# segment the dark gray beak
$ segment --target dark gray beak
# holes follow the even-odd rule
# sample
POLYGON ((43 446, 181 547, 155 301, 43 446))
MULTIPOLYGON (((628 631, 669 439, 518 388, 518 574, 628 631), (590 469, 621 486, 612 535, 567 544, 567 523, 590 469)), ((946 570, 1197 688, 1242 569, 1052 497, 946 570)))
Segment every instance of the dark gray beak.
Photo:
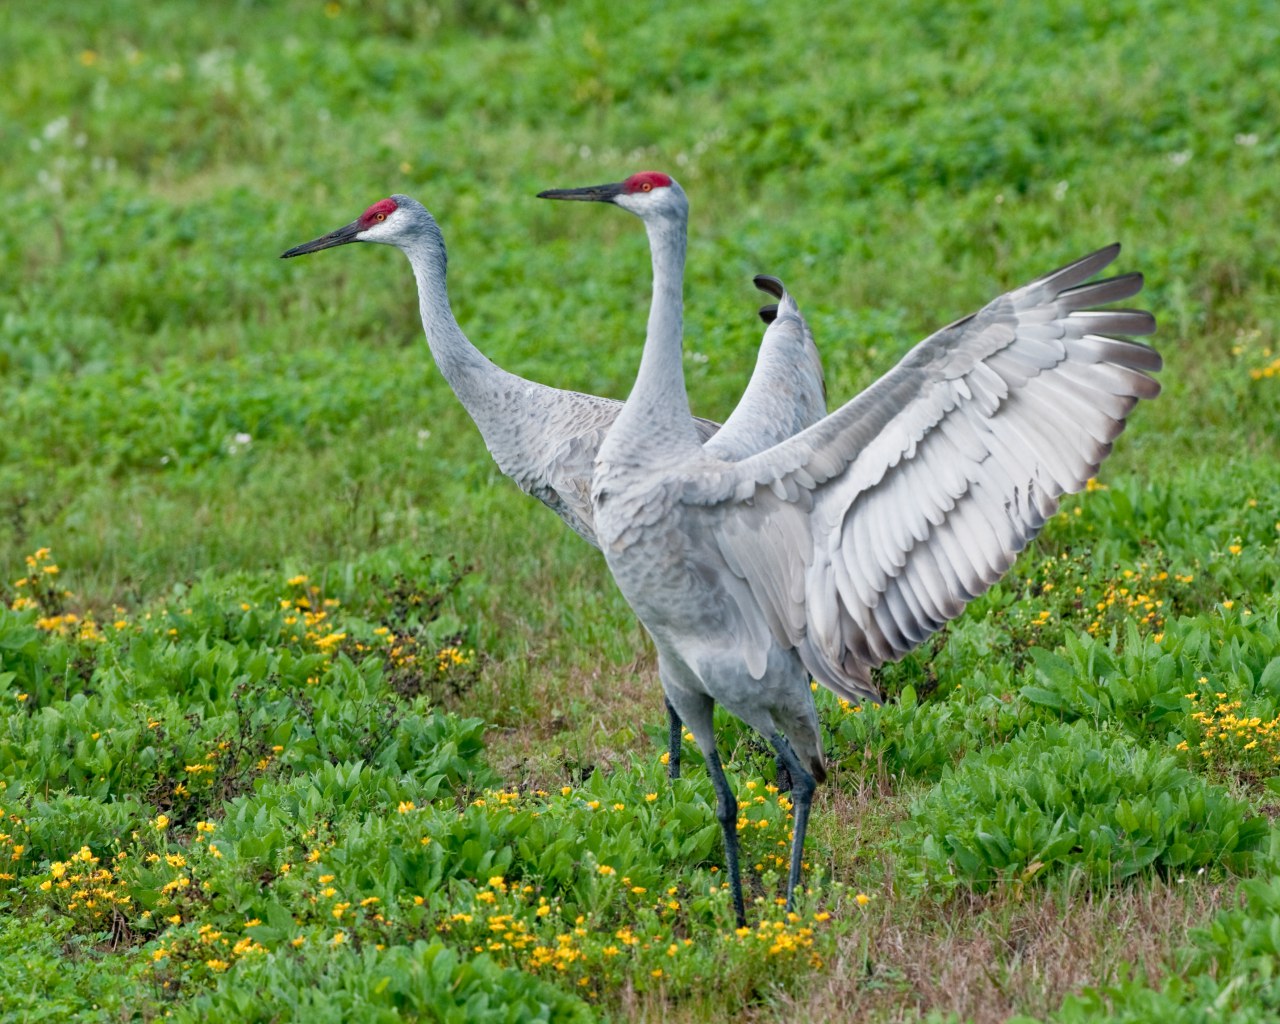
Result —
POLYGON ((552 189, 537 193, 537 198, 581 201, 613 202, 624 190, 624 183, 613 183, 602 185, 569 189, 552 189))
POLYGON ((356 237, 363 229, 357 220, 334 231, 313 240, 291 248, 282 254, 280 258, 290 258, 319 251, 324 249, 341 245, 356 241, 356 237))

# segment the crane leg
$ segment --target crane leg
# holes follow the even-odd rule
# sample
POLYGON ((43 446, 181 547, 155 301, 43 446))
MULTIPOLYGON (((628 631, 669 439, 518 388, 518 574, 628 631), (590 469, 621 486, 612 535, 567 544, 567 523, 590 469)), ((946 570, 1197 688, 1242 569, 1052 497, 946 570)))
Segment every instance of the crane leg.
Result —
POLYGON ((670 780, 679 779, 681 771, 681 754, 683 730, 683 724, 679 715, 669 700, 665 701, 669 722, 669 749, 668 776, 670 780))
POLYGON ((779 761, 785 764, 792 781, 791 795, 794 810, 793 823, 793 837, 790 868, 787 889, 787 911, 794 909, 794 893, 800 881, 803 857, 803 848, 813 795, 816 788, 816 779, 801 763, 789 741, 780 733, 775 732, 771 739, 778 752, 779 761))
POLYGON ((792 781, 790 772, 782 756, 779 754, 775 757, 776 775, 775 783, 781 793, 789 792, 792 787, 792 781))
POLYGON ((725 776, 718 753, 713 747, 707 760, 707 766, 717 797, 717 817, 723 830, 726 864, 738 927, 746 927, 744 903, 739 866, 739 853, 737 827, 738 815, 738 804, 725 776))

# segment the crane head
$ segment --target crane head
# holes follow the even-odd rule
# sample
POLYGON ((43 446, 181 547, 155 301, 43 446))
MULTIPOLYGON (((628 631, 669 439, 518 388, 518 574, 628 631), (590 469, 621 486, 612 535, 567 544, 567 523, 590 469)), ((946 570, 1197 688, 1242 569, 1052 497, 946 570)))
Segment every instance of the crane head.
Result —
POLYGON ((355 221, 320 237, 292 248, 283 253, 281 258, 289 258, 356 241, 393 243, 403 216, 402 208, 404 197, 388 197, 368 207, 355 221))
POLYGON ((632 175, 622 182, 579 188, 546 190, 537 194, 539 198, 613 203, 643 218, 651 215, 675 213, 687 216, 687 200, 679 184, 667 174, 655 171, 644 171, 632 175))

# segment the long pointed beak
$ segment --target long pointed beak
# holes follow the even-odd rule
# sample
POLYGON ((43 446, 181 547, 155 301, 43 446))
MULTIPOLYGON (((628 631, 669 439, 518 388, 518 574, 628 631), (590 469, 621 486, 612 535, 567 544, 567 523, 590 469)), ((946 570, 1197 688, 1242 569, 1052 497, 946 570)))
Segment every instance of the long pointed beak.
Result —
POLYGON ((328 248, 354 242, 362 229, 357 220, 334 231, 313 240, 291 248, 282 254, 280 258, 290 258, 319 251, 328 248))
POLYGON ((545 190, 537 194, 538 198, 580 201, 613 202, 624 190, 624 183, 612 183, 608 184, 578 188, 545 190))

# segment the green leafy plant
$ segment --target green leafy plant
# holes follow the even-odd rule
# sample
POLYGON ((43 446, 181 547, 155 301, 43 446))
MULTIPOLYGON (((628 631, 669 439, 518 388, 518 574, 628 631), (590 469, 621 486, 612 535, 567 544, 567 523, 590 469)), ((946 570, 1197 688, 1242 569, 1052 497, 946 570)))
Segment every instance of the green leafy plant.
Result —
POLYGON ((1208 866, 1246 872, 1267 833, 1267 824, 1220 788, 1193 776, 1171 756, 1077 723, 1067 726, 1032 727, 1004 745, 969 755, 914 806, 911 832, 901 849, 916 861, 915 883, 949 891, 961 886, 982 890, 1000 882, 1016 886, 1051 875, 1078 874, 1089 884, 1103 887, 1149 870, 1188 872, 1208 866))

